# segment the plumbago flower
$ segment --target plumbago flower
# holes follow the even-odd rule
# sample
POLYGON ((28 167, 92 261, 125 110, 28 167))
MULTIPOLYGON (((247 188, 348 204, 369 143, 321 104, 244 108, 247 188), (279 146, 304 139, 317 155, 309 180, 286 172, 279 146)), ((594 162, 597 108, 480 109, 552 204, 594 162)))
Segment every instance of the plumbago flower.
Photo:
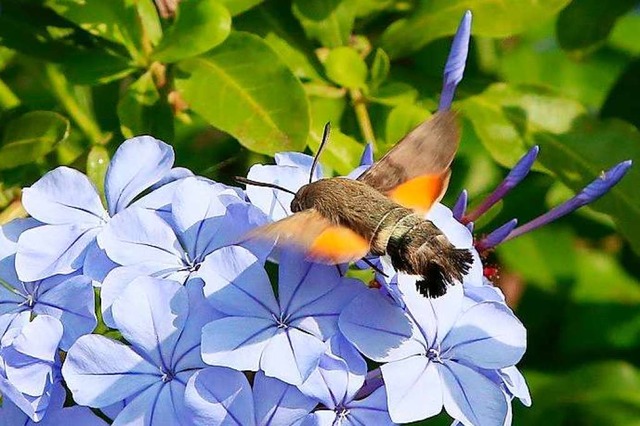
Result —
MULTIPOLYGON (((266 223, 267 219, 261 211, 244 200, 237 191, 221 184, 190 177, 177 184, 171 203, 171 213, 164 220, 153 211, 132 207, 114 217, 98 237, 98 242, 112 260, 123 267, 114 268, 107 276, 102 285, 102 309, 106 325, 113 326, 111 307, 114 301, 135 278, 144 275, 168 279, 184 284, 201 277, 200 268, 207 263, 210 255, 220 248, 235 243, 251 229, 266 223)), ((248 245, 258 256, 265 257, 271 247, 263 247, 259 244, 248 245)))
MULTIPOLYGON (((59 376, 59 359, 57 353, 58 345, 62 336, 62 325, 57 319, 46 315, 40 315, 30 321, 28 312, 23 312, 9 324, 8 329, 0 329, 0 391, 4 400, 8 400, 22 411, 30 419, 36 422, 42 419, 49 405, 54 386, 59 376)), ((5 414, 0 410, 0 419, 5 414)))
POLYGON ((194 374, 189 381, 185 393, 185 404, 189 409, 191 424, 198 426, 218 425, 227 426, 241 425, 246 426, 273 426, 296 425, 317 405, 317 401, 301 392, 296 387, 267 376, 260 371, 254 376, 252 389, 245 375, 235 370, 222 367, 209 367, 194 374), (219 382, 224 382, 226 386, 220 386, 219 382))
POLYGON ((59 382, 54 384, 45 418, 36 422, 29 418, 19 407, 9 400, 4 400, 0 412, 0 426, 49 426, 72 425, 95 426, 107 426, 106 422, 98 417, 87 407, 76 406, 68 407, 63 407, 66 397, 66 392, 64 386, 59 382))
POLYGON ((337 320, 343 307, 359 294, 363 287, 360 281, 343 277, 337 267, 311 263, 304 260, 304 253, 285 251, 281 253, 277 290, 278 298, 274 294, 268 275, 261 262, 255 255, 242 247, 232 246, 220 250, 210 255, 210 262, 203 265, 200 271, 205 282, 204 293, 211 305, 226 316, 206 325, 202 332, 202 354, 205 362, 212 365, 252 371, 263 370, 267 376, 274 377, 292 385, 300 385, 315 369, 326 349, 325 342, 337 332, 337 320))
POLYGON ((110 219, 132 205, 160 212, 166 212, 175 188, 175 180, 192 173, 182 169, 172 169, 175 155, 171 146, 149 136, 142 136, 125 141, 114 154, 105 177, 106 208, 102 203, 98 192, 85 174, 67 167, 60 167, 48 173, 30 187, 23 190, 22 204, 29 215, 44 224, 21 233, 16 260, 16 269, 21 280, 31 282, 57 274, 69 274, 83 268, 87 271, 94 271, 99 280, 111 264, 101 254, 96 239, 110 219), (151 192, 138 199, 141 194, 150 188, 151 192))
POLYGON ((92 282, 90 278, 79 274, 65 275, 58 275, 33 282, 23 282, 17 276, 15 268, 15 256, 19 234, 40 224, 36 220, 30 219, 18 219, 0 228, 0 329, 8 328, 13 321, 19 318, 25 312, 31 315, 48 315, 59 319, 63 326, 63 335, 59 346, 66 351, 79 336, 92 332, 96 326, 97 322, 95 311, 95 300, 92 282))
MULTIPOLYGON (((80 337, 69 350, 61 372, 77 403, 98 408, 106 407, 126 400, 126 404, 114 420, 114 424, 189 424, 185 419, 184 392, 189 378, 199 370, 205 367, 200 355, 200 333, 203 325, 219 316, 203 299, 201 283, 192 280, 186 287, 174 281, 140 276, 135 282, 124 290, 122 296, 115 301, 112 308, 113 319, 119 331, 130 345, 124 344, 99 335, 87 335, 80 337)), ((223 380, 219 387, 221 392, 225 392, 228 382, 223 380)))

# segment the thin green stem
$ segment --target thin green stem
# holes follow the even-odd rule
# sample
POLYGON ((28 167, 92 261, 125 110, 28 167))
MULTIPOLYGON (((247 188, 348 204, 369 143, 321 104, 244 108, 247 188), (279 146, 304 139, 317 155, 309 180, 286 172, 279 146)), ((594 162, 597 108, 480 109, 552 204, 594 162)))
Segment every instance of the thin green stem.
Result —
POLYGON ((21 101, 5 83, 0 79, 0 108, 5 109, 10 109, 20 105, 21 101))
POLYGON ((95 121, 81 107, 72 93, 65 77, 58 68, 50 64, 46 64, 46 74, 49 80, 53 93, 63 106, 70 117, 87 137, 93 145, 101 145, 105 143, 106 139, 95 121))
POLYGON ((368 111, 367 111, 365 98, 361 91, 357 89, 351 89, 349 92, 350 94, 359 126, 366 143, 371 143, 375 152, 377 148, 375 141, 375 137, 368 111))

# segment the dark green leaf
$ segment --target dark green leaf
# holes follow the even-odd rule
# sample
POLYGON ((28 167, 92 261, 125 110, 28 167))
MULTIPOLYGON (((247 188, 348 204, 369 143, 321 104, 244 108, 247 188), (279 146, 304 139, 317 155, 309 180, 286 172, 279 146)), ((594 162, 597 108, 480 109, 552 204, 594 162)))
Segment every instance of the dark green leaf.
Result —
POLYGON ((617 81, 609 93, 605 102, 602 108, 601 115, 604 118, 614 117, 626 120, 635 125, 640 127, 640 102, 637 101, 640 99, 640 79, 637 78, 640 73, 640 59, 637 59, 629 64, 627 68, 617 81))
POLYGON ((492 0, 434 0, 427 2, 418 2, 416 9, 410 12, 406 17, 391 24, 382 35, 381 45, 392 58, 405 56, 419 49, 431 41, 454 33, 461 18, 466 10, 471 9, 474 15, 472 33, 477 36, 504 37, 519 33, 552 17, 571 0, 522 0, 507 2, 496 2, 492 0))
POLYGON ((563 49, 571 51, 588 49, 605 41, 614 26, 617 19, 629 11, 637 4, 637 0, 613 0, 605 2, 598 0, 573 0, 559 15, 556 24, 556 29, 559 43, 563 49))
POLYGON ((350 47, 339 47, 330 51, 324 63, 327 76, 334 82, 341 86, 349 88, 362 88, 366 87, 366 83, 368 71, 365 62, 355 50, 350 47))
POLYGON ((461 102, 461 108, 465 115, 471 122, 482 143, 497 161, 504 166, 510 167, 535 143, 530 139, 534 133, 542 132, 554 134, 560 134, 570 130, 575 119, 586 112, 583 106, 576 102, 541 89, 530 87, 514 87, 501 83, 492 85, 482 93, 468 98, 461 102))
POLYGON ((569 425, 601 425, 622 426, 637 425, 640 418, 640 374, 637 369, 628 363, 617 361, 608 361, 588 364, 563 374, 544 375, 525 372, 532 391, 533 408, 514 412, 514 417, 518 424, 558 426, 569 425))
POLYGON ((276 53, 258 37, 247 33, 233 32, 224 43, 201 57, 187 59, 179 63, 176 79, 176 87, 192 109, 214 126, 229 133, 245 146, 257 152, 273 155, 280 151, 297 151, 305 148, 309 127, 309 105, 302 86, 276 53))
POLYGON ((123 45, 134 59, 140 59, 143 55, 143 32, 137 9, 135 0, 84 1, 78 0, 47 0, 45 4, 63 17, 73 22, 86 31, 94 35, 123 45))
POLYGON ((150 134, 161 139, 169 141, 173 140, 173 116, 170 105, 160 95, 153 80, 153 75, 150 71, 142 75, 139 79, 129 86, 119 101, 117 110, 120 121, 120 128, 123 135, 128 138, 144 134, 150 134))
POLYGON ((308 37, 311 39, 319 41, 321 45, 332 48, 347 45, 352 31, 355 18, 355 2, 348 0, 316 0, 312 1, 302 0, 293 0, 293 12, 302 25, 308 37))
POLYGON ((322 66, 318 60, 311 43, 307 40, 301 27, 288 8, 283 8, 279 0, 267 2, 234 19, 234 29, 251 32, 260 36, 275 50, 298 78, 309 80, 324 80, 322 76, 322 66))
POLYGON ((265 0, 221 0, 221 3, 226 6, 226 7, 233 17, 234 16, 238 15, 245 11, 246 11, 263 2, 265 0))
POLYGON ((558 176, 565 184, 576 192, 599 176, 602 172, 619 162, 630 159, 635 160, 636 166, 632 167, 626 177, 601 199, 591 205, 595 210, 612 215, 620 230, 627 238, 637 253, 640 253, 640 199, 636 194, 640 183, 640 170, 637 166, 640 162, 640 132, 634 127, 624 122, 612 119, 600 122, 584 117, 575 122, 569 132, 557 135, 539 134, 534 139, 540 146, 539 161, 558 176))
POLYGON ((88 85, 103 84, 118 79, 122 78, 136 71, 136 66, 127 58, 99 51, 84 51, 65 57, 60 63, 66 76, 72 83, 83 85, 88 85))
POLYGON ((4 131, 0 153, 0 169, 6 169, 30 163, 41 158, 53 150, 57 144, 68 136, 69 128, 69 121, 64 117, 56 113, 47 111, 33 111, 25 114, 9 123, 4 131))
POLYGON ((153 54, 153 58, 158 61, 171 63, 186 58, 198 55, 207 51, 223 42, 229 34, 231 29, 231 17, 227 9, 216 0, 189 0, 180 2, 177 12, 176 20, 165 34, 153 54))

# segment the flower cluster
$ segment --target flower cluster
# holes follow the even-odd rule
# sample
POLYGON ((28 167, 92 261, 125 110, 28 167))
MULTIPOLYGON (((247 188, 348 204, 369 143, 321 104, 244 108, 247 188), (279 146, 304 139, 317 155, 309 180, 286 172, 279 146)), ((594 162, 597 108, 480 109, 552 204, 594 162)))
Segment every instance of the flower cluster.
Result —
MULTIPOLYGON (((470 272, 442 298, 426 299, 415 290, 415 277, 397 273, 386 258, 367 258, 377 271, 372 284, 349 277, 344 267, 310 263, 302 253, 287 248, 274 253, 272 244, 243 239, 249 230, 290 215, 291 193, 251 185, 244 191, 196 176, 187 170, 173 167, 174 153, 169 145, 146 135, 125 141, 113 157, 105 177, 103 198, 84 173, 65 167, 56 168, 24 191, 23 204, 30 216, 0 227, 0 424, 66 424, 103 425, 110 418, 113 425, 389 425, 425 419, 444 411, 463 425, 510 425, 512 398, 531 404, 527 386, 516 366, 526 350, 526 332, 497 289, 483 275, 480 252, 541 225, 600 197, 623 176, 630 163, 622 163, 602 176, 571 201, 517 229, 512 221, 479 241, 472 236, 473 221, 525 177, 535 159, 537 148, 527 155, 480 208, 467 214, 465 193, 452 211, 439 203, 427 215, 455 246, 471 250, 475 261, 470 272), (76 405, 64 407, 68 389, 76 405)), ((314 158, 298 153, 276 154, 275 165, 255 165, 247 176, 255 181, 275 183, 294 192, 308 180, 314 158)), ((448 109, 465 66, 472 16, 467 13, 460 24, 447 65, 440 109, 448 109)), ((374 162, 368 147, 358 168, 348 177, 355 178, 374 162)), ((313 178, 323 178, 320 167, 313 178)))

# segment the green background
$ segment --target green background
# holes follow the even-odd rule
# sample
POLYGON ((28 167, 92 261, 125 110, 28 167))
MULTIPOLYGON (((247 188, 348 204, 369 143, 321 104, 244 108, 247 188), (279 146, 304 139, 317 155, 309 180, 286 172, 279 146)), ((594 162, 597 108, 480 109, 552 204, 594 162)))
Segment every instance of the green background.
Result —
MULTIPOLYGON (((528 330, 528 351, 521 365, 534 397, 529 409, 514 401, 514 425, 640 425, 640 132, 640 10, 634 0, 415 0, 183 0, 175 16, 160 17, 152 0, 14 0, 0 1, 0 224, 25 214, 19 200, 20 190, 61 163, 86 171, 99 188, 110 156, 125 138, 149 133, 175 146, 178 165, 226 184, 257 162, 268 163, 277 151, 314 151, 318 147, 324 123, 330 120, 334 129, 322 162, 327 172, 344 175, 356 166, 366 141, 374 143, 376 158, 436 109, 450 40, 465 9, 474 13, 469 61, 454 104, 463 121, 463 137, 445 204, 451 205, 463 187, 469 191, 472 207, 490 192, 522 154, 537 143, 542 148, 534 173, 476 224, 479 237, 515 216, 522 224, 563 201, 612 165, 630 158, 636 162, 624 180, 601 200, 551 225, 500 246, 485 262, 498 268, 497 282, 528 330)), ((450 424, 443 414, 428 424, 450 424)))

